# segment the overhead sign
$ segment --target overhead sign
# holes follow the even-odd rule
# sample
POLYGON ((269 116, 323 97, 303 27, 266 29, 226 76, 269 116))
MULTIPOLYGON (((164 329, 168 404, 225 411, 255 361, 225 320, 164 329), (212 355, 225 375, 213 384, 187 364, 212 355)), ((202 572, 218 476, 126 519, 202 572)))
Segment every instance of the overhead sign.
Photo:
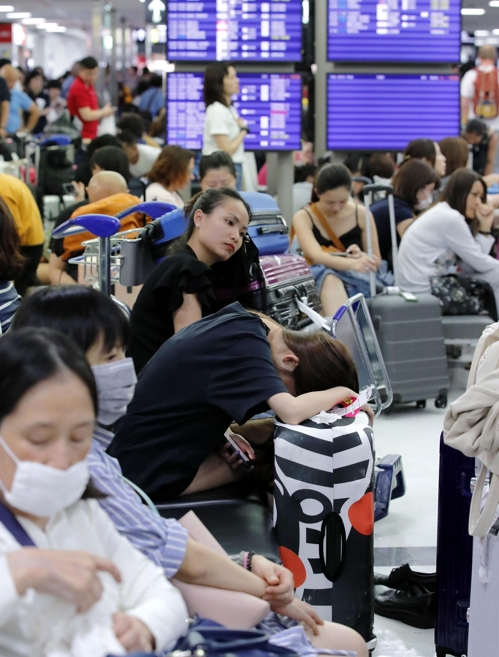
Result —
POLYGON ((155 25, 162 24, 166 23, 166 4, 161 0, 146 0, 146 23, 155 25))
POLYGON ((4 24, 0 24, 0 43, 12 43, 12 25, 11 23, 8 23, 4 24))

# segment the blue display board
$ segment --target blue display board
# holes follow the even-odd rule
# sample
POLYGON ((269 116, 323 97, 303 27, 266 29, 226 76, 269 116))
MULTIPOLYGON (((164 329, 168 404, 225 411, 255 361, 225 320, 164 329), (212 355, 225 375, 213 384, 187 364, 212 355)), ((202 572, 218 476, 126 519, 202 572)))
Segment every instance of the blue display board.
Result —
MULTIPOLYGON (((300 149, 301 127, 301 78, 299 74, 258 74, 240 74, 240 94, 234 101, 234 106, 240 115, 247 123, 251 131, 244 140, 246 150, 286 151, 300 149)), ((167 77, 167 143, 179 145, 194 150, 202 150, 205 111, 203 96, 203 73, 170 73, 167 77)))
POLYGON ((460 81, 458 75, 431 75, 329 74, 328 87, 327 148, 338 150, 403 150, 412 139, 429 138, 437 141, 446 137, 459 135, 460 121, 460 98, 459 93, 460 81))
POLYGON ((302 0, 224 0, 188 1, 168 0, 167 5, 167 57, 169 61, 203 61, 292 62, 302 61, 302 0))
POLYGON ((333 61, 379 62, 460 63, 461 4, 459 0, 328 0, 328 60, 333 61))

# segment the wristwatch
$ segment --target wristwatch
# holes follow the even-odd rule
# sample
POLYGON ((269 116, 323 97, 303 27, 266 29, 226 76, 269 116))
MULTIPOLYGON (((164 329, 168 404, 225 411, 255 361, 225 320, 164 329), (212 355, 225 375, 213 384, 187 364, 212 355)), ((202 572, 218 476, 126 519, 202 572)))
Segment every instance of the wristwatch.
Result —
POLYGON ((491 235, 491 231, 487 231, 489 232, 479 230, 478 233, 483 235, 485 236, 489 236, 491 235))
POLYGON ((245 132, 250 133, 250 129, 246 126, 242 126, 241 128, 240 126, 240 132, 243 131, 247 131, 245 132))

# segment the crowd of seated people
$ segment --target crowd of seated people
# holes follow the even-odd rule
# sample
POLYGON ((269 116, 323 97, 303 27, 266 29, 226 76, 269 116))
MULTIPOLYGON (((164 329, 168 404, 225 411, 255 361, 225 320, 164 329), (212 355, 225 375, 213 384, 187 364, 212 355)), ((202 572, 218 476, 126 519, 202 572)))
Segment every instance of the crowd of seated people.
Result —
MULTIPOLYGON (((0 502, 32 542, 22 547, 0 522, 0 570, 7 585, 0 593, 0 653, 17 657, 35 645, 42 654, 95 641, 101 654, 169 649, 186 630, 186 603, 169 579, 230 591, 238 591, 269 601, 272 614, 259 625, 274 634, 302 624, 311 643, 306 647, 309 655, 328 649, 350 650, 367 657, 366 642, 350 628, 321 621, 312 607, 294 597, 293 575, 285 568, 253 554, 249 569, 193 540, 176 520, 161 518, 145 505, 123 475, 142 488, 155 504, 243 480, 271 493, 274 417, 254 418, 261 413, 277 414, 283 421, 295 425, 359 392, 355 364, 342 344, 321 332, 294 332, 236 302, 250 263, 259 257, 247 233, 252 211, 235 189, 237 175, 231 158, 221 151, 202 157, 199 164, 200 193, 184 204, 184 196, 194 171, 194 153, 176 146, 161 146, 151 138, 139 110, 159 114, 159 86, 152 76, 147 86, 135 79, 136 105, 131 107, 123 81, 123 113, 116 136, 106 134, 87 143, 84 160, 75 171, 75 203, 62 212, 55 224, 90 213, 114 215, 145 200, 162 200, 184 209, 187 232, 172 244, 143 286, 128 319, 111 299, 90 287, 78 285, 78 271, 68 260, 82 253, 87 234, 51 241, 48 286, 40 289, 36 274, 44 239, 41 218, 29 188, 13 177, 0 177, 0 357, 0 502), (240 469, 222 439, 229 425, 239 449, 254 463, 251 471, 240 469), (217 285, 229 280, 228 295, 220 298, 217 285), (142 187, 133 182, 145 177, 142 187)), ((325 315, 331 315, 353 293, 369 295, 371 272, 381 287, 392 283, 388 202, 384 198, 365 210, 359 176, 393 184, 402 288, 415 293, 431 291, 430 279, 456 267, 491 284, 499 303, 499 261, 491 255, 493 210, 487 202, 487 184, 477 173, 465 168, 466 140, 455 137, 439 142, 422 139, 409 143, 398 166, 392 153, 348 157, 345 164, 327 163, 319 168, 309 162, 297 168, 292 232, 315 277, 325 315), (367 225, 373 237, 371 253, 367 241, 367 225)), ((150 219, 137 212, 121 224, 123 229, 142 226, 150 219)), ((39 73, 26 80, 30 99, 41 95, 39 73)))

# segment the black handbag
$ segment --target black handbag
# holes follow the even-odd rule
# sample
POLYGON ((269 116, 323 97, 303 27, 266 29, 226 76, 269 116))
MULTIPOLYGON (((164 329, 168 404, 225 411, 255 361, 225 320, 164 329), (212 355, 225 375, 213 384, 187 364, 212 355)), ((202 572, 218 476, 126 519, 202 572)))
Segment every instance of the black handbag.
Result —
POLYGON ((497 310, 494 293, 491 287, 487 282, 464 276, 459 276, 455 274, 430 277, 431 294, 439 299, 442 315, 475 315, 486 312, 494 321, 498 320, 497 310))

